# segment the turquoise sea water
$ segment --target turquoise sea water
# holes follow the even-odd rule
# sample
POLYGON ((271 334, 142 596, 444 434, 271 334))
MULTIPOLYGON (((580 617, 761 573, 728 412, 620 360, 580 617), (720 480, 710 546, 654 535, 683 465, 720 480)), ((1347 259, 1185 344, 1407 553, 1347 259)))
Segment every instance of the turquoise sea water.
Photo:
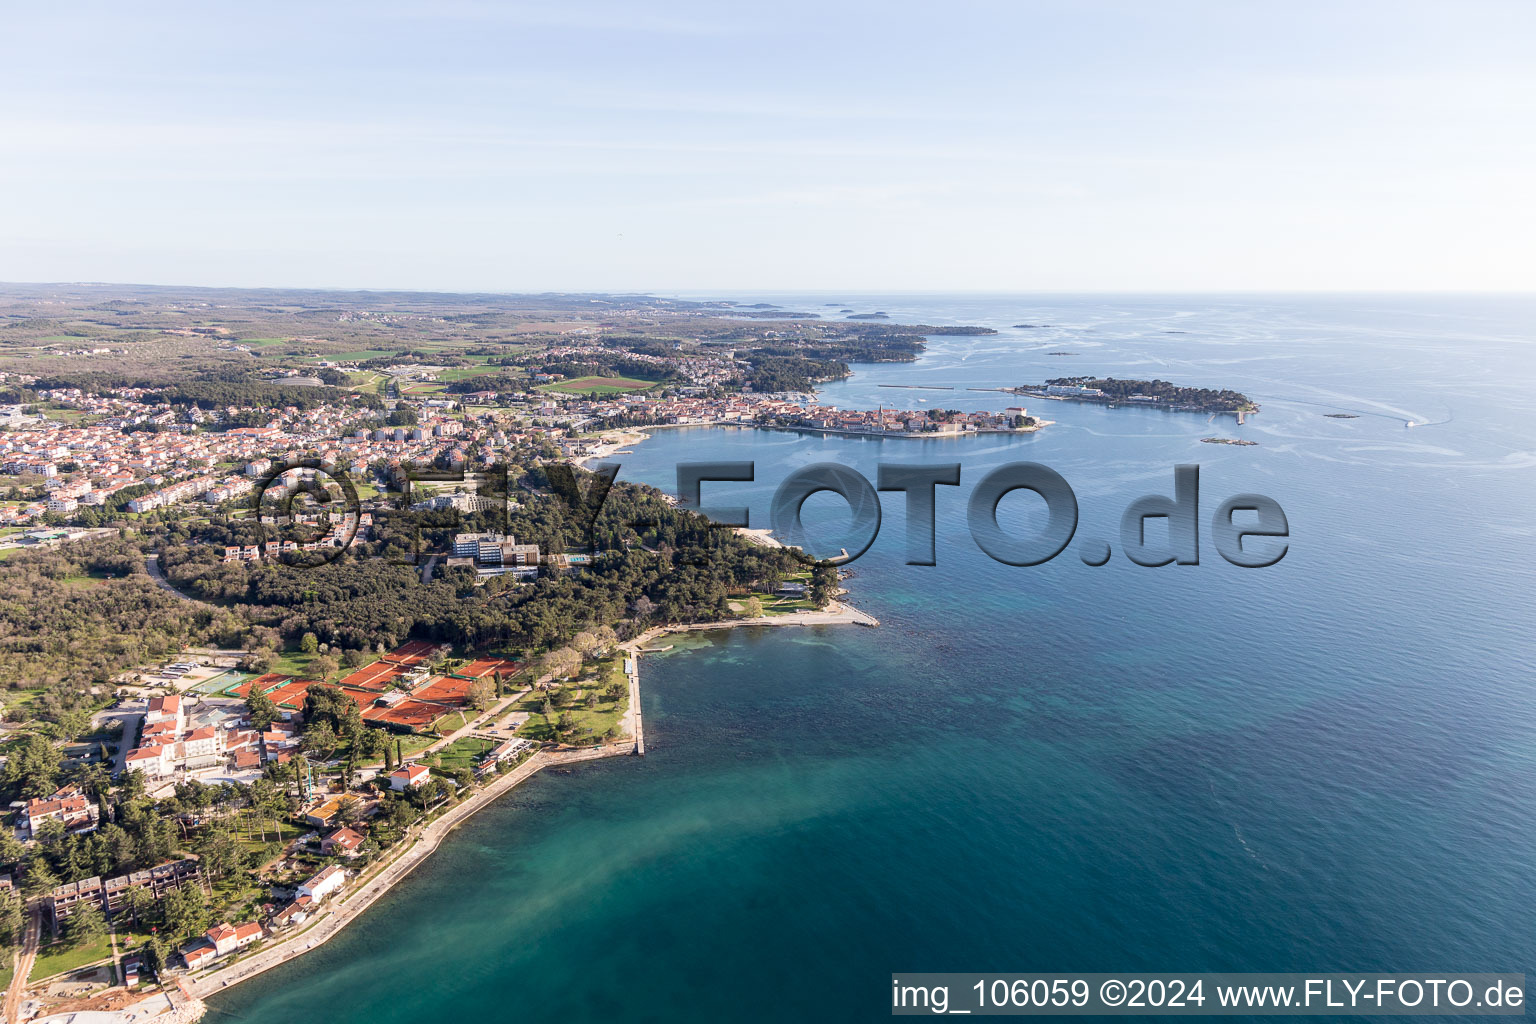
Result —
MULTIPOLYGON (((774 485, 793 468, 821 460, 854 465, 873 480, 877 461, 960 461, 962 486, 939 489, 938 566, 906 567, 902 499, 888 494, 880 540, 853 568, 852 598, 883 626, 724 631, 642 663, 649 754, 541 776, 479 815, 363 920, 324 948, 214 1000, 213 1020, 278 1021, 877 1019, 886 1015, 891 971, 1536 970, 1536 644, 1532 643, 1536 478, 1536 302, 1530 299, 869 297, 770 297, 791 309, 826 313, 828 300, 909 322, 990 324, 998 336, 937 338, 918 363, 865 366, 823 396, 841 406, 1001 408, 1011 395, 881 389, 888 382, 990 387, 1079 372, 1242 389, 1264 406, 1244 427, 1193 415, 1029 401, 1057 425, 1028 437, 880 441, 713 428, 663 431, 624 458, 621 476, 672 488, 677 460, 755 459, 755 484, 705 484, 705 505, 749 505, 762 527, 774 485), (1090 569, 1070 550, 1044 567, 1014 568, 988 560, 967 535, 964 500, 987 469, 1016 459, 1046 462, 1072 484, 1082 509, 1078 537, 1111 541, 1115 559, 1090 569), (1118 515, 1136 496, 1172 492, 1173 465, 1201 464, 1202 565, 1138 568, 1118 554, 1118 515), (1238 570, 1216 555, 1205 519, 1224 496, 1261 491, 1285 507, 1293 534, 1287 558, 1268 570, 1238 570), (1257 448, 1200 444, 1208 435, 1253 438, 1257 448)), ((835 498, 814 497, 806 519, 832 537, 842 517, 835 498)), ((1036 521, 1026 497, 1009 497, 1002 515, 1014 527, 1036 521)))

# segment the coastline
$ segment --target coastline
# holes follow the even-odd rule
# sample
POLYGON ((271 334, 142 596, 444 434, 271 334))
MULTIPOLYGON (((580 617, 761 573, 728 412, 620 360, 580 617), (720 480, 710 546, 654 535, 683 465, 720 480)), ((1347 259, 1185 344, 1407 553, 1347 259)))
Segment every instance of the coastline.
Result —
POLYGON ((595 451, 576 460, 575 465, 590 470, 596 464, 648 439, 652 431, 695 428, 764 430, 826 436, 861 438, 884 438, 910 440, 952 440, 970 437, 1005 435, 1029 435, 1056 424, 1053 420, 1037 419, 1034 424, 1024 427, 1003 429, 987 428, 959 431, 931 431, 925 432, 856 430, 788 424, 769 424, 731 420, 720 420, 667 424, 652 424, 626 429, 626 439, 621 441, 600 441, 594 445, 595 451))
POLYGON ((424 827, 415 841, 397 853, 358 888, 348 889, 300 931, 239 960, 186 981, 187 991, 201 1000, 288 962, 324 943, 366 912, 369 907, 436 851, 448 834, 478 811, 545 768, 633 753, 633 744, 627 741, 586 750, 539 752, 424 827))
POLYGON ((833 600, 827 609, 707 623, 673 624, 653 627, 616 647, 626 655, 631 704, 624 718, 631 735, 619 742, 583 750, 541 751, 422 828, 416 840, 396 853, 359 887, 346 890, 301 930, 246 957, 193 978, 181 978, 181 989, 201 1005, 201 1001, 286 963, 323 944, 366 913, 369 908, 434 853, 451 832, 470 817, 545 768, 617 756, 644 755, 643 711, 640 702, 639 657, 646 645, 668 634, 730 629, 745 626, 858 625, 877 628, 879 619, 840 600, 833 600))

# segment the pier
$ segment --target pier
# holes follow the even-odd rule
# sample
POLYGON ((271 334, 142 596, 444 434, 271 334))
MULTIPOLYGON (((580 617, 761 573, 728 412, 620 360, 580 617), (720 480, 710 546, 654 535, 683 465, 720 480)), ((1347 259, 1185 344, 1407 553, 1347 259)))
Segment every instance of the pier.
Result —
POLYGON ((638 663, 640 651, 636 649, 629 652, 624 663, 629 685, 629 703, 634 741, 634 754, 644 757, 645 751, 642 709, 640 700, 638 663))

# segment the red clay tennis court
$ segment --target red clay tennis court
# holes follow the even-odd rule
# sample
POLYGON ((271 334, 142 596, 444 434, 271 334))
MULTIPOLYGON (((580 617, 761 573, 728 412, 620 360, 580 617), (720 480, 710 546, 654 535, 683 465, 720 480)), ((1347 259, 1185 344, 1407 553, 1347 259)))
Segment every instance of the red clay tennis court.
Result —
POLYGON ((340 686, 343 693, 357 704, 360 709, 365 709, 374 704, 380 695, 379 691, 346 686, 340 686))
POLYGON ((508 659, 478 659, 460 668, 454 670, 453 675, 476 679, 491 675, 499 670, 506 676, 516 672, 522 667, 521 663, 508 659))
POLYGON ((426 641, 411 641, 383 656, 384 660, 393 662, 399 665, 413 665, 424 661, 435 649, 436 645, 426 641))
POLYGON ((269 693, 284 684, 292 680, 292 676, 275 673, 268 673, 241 684, 226 692, 233 696, 246 697, 253 691, 260 693, 269 693))
POLYGON ((343 678, 339 684, 345 687, 354 687, 379 691, 384 690, 392 679, 404 674, 404 670, 401 666, 382 660, 358 670, 343 678))
POLYGON ((275 703, 296 710, 302 709, 304 695, 312 682, 305 680, 294 680, 266 694, 275 703))
POLYGON ((440 705, 426 703, 414 700, 405 700, 391 708, 372 707, 363 711, 363 720, 370 722, 377 722, 406 727, 414 730, 426 727, 446 710, 440 705))
POLYGON ((413 692, 412 697, 416 699, 461 704, 466 701, 468 692, 474 681, 454 676, 441 676, 433 679, 425 686, 413 692))

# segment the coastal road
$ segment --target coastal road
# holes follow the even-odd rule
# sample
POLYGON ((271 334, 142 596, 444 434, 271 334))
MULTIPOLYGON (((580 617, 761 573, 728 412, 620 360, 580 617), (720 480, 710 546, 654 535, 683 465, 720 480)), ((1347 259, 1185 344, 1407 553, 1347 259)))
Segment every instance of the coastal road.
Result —
POLYGON ((631 753, 627 747, 619 746, 568 752, 538 753, 506 775, 498 778, 424 828, 411 846, 356 890, 349 888, 328 904, 316 921, 294 936, 188 982, 191 995, 201 999, 298 956, 333 937, 436 850, 446 834, 471 815, 545 767, 631 753))

